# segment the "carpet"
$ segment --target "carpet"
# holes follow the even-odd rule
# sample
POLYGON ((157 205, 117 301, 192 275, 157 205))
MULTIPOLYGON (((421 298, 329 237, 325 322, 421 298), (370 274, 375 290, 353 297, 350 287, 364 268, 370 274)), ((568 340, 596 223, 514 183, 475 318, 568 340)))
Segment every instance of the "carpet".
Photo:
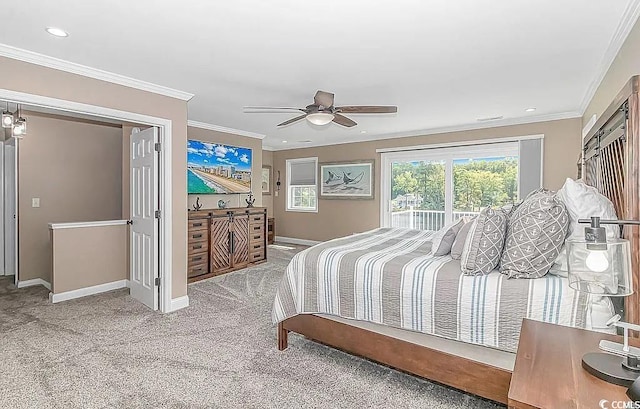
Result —
POLYGON ((268 263, 189 285, 190 308, 169 314, 153 312, 131 298, 126 289, 51 305, 47 299, 48 291, 41 286, 16 290, 10 278, 0 278, 0 374, 0 408, 361 408, 493 408, 501 406, 312 342, 292 333, 288 349, 282 352, 276 349, 275 328, 270 324, 271 306, 277 285, 288 262, 297 250, 269 249, 268 263))

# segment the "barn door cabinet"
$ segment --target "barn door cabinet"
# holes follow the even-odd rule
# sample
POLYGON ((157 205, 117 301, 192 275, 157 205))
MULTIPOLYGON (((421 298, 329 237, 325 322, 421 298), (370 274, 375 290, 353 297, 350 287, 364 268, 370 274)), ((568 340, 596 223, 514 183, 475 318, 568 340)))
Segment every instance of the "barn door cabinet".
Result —
POLYGON ((248 208, 213 209, 189 212, 188 235, 188 278, 191 282, 233 271, 266 261, 266 225, 267 221, 266 208, 248 208))

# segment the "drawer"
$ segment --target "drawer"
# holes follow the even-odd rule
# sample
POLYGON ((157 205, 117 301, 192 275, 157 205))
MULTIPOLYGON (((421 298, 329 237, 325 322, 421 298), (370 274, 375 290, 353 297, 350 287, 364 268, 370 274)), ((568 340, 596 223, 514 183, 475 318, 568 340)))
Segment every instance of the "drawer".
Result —
POLYGON ((206 252, 204 253, 199 253, 193 254, 188 256, 188 265, 192 265, 203 264, 201 263, 207 264, 208 262, 208 256, 206 252))
POLYGON ((250 214, 249 216, 249 220, 251 224, 264 224, 265 216, 264 214, 250 214))
POLYGON ((209 273, 208 272, 208 265, 205 261, 205 263, 199 264, 189 265, 187 273, 188 273, 188 277, 192 277, 201 275, 209 273))
POLYGON ((188 234, 188 242, 189 244, 197 242, 208 241, 208 231, 206 230, 201 230, 199 231, 189 231, 188 234))
POLYGON ((251 242, 249 245, 249 253, 258 252, 264 252, 264 248, 265 248, 263 240, 258 242, 251 242))
POLYGON ((250 232, 249 237, 249 241, 252 242, 259 242, 264 240, 264 233, 262 232, 250 232))
POLYGON ((250 225, 249 228, 249 233, 250 237, 257 234, 264 234, 264 225, 262 224, 256 224, 254 225, 250 225))
POLYGON ((200 242, 193 242, 188 244, 188 253, 191 257, 192 254, 201 253, 206 253, 208 250, 208 244, 205 240, 200 242))
POLYGON ((263 249, 262 251, 258 252, 251 252, 249 255, 249 262, 251 263, 261 261, 265 259, 265 253, 263 249))
POLYGON ((189 232, 193 232, 201 230, 207 230, 209 226, 209 220, 207 219, 190 219, 188 222, 188 230, 189 232))

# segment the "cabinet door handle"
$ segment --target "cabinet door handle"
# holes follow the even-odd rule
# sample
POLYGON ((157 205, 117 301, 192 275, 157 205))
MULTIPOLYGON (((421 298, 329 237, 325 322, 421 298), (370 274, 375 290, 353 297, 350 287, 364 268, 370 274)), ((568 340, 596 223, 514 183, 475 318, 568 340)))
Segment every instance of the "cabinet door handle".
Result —
POLYGON ((193 256, 192 261, 197 261, 202 259, 202 256, 198 256, 200 257, 194 257, 193 256))
POLYGON ((232 254, 234 253, 234 249, 235 245, 234 234, 233 232, 229 232, 229 237, 230 253, 232 254))
POLYGON ((202 248, 202 245, 195 245, 191 248, 196 249, 198 249, 202 248))
POLYGON ((261 238, 260 235, 254 235, 254 237, 252 238, 256 239, 260 239, 261 238))
POLYGON ((262 246, 260 245, 254 245, 254 247, 253 245, 254 249, 260 248, 262 246))
POLYGON ((195 227, 199 227, 203 225, 202 223, 193 223, 194 228, 195 227))
POLYGON ((202 234, 197 234, 192 236, 194 238, 201 238, 202 236, 202 234))

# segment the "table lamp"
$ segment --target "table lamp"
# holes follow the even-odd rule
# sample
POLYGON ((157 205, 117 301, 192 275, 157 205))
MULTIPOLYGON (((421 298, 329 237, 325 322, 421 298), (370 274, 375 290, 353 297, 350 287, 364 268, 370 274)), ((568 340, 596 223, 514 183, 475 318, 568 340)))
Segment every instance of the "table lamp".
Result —
MULTIPOLYGON (((624 297, 633 294, 630 242, 624 239, 607 239, 603 224, 631 225, 640 225, 640 221, 618 220, 602 220, 597 216, 590 219, 580 219, 579 223, 591 223, 585 230, 584 239, 567 239, 568 278, 570 287, 578 291, 595 295, 613 297, 624 297)), ((604 340, 600 341, 600 349, 610 353, 586 353, 582 359, 582 367, 593 375, 608 382, 629 387, 640 375, 640 349, 628 346, 628 330, 640 330, 640 326, 619 322, 619 316, 612 318, 608 325, 624 328, 624 344, 604 340)))

